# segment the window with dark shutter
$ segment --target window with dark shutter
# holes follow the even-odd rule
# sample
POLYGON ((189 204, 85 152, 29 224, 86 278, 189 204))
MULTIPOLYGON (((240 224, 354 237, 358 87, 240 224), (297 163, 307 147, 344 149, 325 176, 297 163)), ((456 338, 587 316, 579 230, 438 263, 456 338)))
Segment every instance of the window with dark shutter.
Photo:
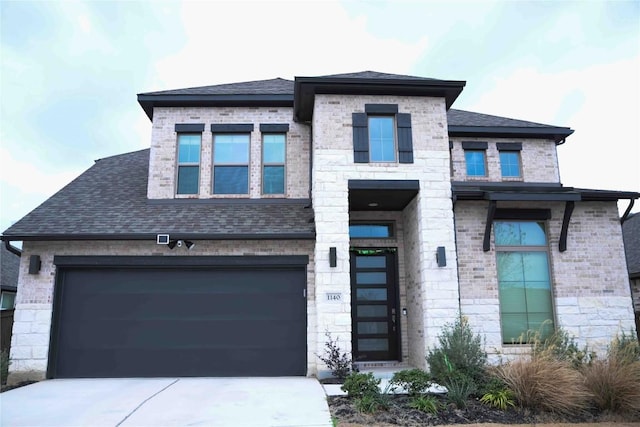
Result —
MULTIPOLYGON (((413 163, 413 151, 411 121, 411 115, 407 113, 398 113, 398 104, 365 104, 365 113, 352 113, 353 142, 354 146, 354 163, 366 163, 380 161, 387 162, 396 160, 400 163, 413 163), (372 119, 377 125, 384 124, 389 127, 387 123, 381 123, 385 116, 395 118, 395 135, 385 131, 384 127, 378 126, 373 133, 369 127, 372 119), (392 156, 388 150, 392 141, 387 138, 397 138, 397 141, 397 156, 392 156), (376 151, 372 154, 374 147, 376 151)), ((396 149, 395 142, 392 150, 396 149)))

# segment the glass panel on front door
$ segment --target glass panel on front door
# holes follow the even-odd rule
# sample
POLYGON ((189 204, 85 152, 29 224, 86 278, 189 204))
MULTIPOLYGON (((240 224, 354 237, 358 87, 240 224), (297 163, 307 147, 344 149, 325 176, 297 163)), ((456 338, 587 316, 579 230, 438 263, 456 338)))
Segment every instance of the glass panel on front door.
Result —
POLYGON ((397 300, 396 257, 395 250, 384 249, 376 250, 368 249, 364 251, 352 251, 351 258, 352 316, 353 324, 352 328, 353 360, 358 361, 398 360, 398 354, 397 300))

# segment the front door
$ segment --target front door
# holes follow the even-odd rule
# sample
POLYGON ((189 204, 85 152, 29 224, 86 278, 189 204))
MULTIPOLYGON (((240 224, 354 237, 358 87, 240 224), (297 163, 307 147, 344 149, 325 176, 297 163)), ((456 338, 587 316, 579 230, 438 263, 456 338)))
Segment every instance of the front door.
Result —
POLYGON ((361 361, 398 360, 398 325, 396 257, 395 249, 363 249, 352 249, 350 258, 351 266, 352 325, 353 361, 361 361))

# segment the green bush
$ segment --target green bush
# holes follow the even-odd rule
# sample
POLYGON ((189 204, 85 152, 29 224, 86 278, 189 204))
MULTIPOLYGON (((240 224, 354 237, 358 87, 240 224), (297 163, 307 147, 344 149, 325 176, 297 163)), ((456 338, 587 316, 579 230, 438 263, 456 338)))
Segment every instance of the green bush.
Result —
POLYGON ((481 387, 486 377, 485 369, 487 364, 487 355, 483 348, 481 336, 479 334, 474 336, 466 318, 460 317, 452 324, 448 323, 443 327, 442 334, 438 337, 439 347, 429 351, 427 358, 431 375, 438 384, 445 385, 449 378, 454 372, 467 378, 472 380, 474 385, 481 387))
POLYGON ((371 372, 367 373, 353 372, 346 377, 343 385, 341 386, 341 390, 347 392, 347 396, 359 398, 368 395, 379 395, 379 387, 381 380, 374 377, 371 372))
POLYGON ((566 361, 576 368, 589 363, 595 358, 595 354, 589 351, 587 346, 581 349, 578 346, 574 336, 570 335, 567 331, 561 328, 556 329, 552 334, 543 339, 542 330, 531 334, 529 341, 532 347, 532 354, 535 356, 549 356, 557 360, 566 361))
POLYGON ((407 369, 395 373, 390 381, 390 385, 395 386, 403 387, 410 396, 415 396, 425 392, 431 385, 430 377, 429 374, 419 369, 407 369))
POLYGON ((7 380, 8 376, 8 372, 9 366, 11 362, 9 358, 9 353, 5 350, 3 350, 0 354, 0 370, 1 384, 5 384, 7 380))
POLYGON ((453 373, 447 377, 443 385, 447 388, 447 400, 451 403, 455 404, 456 408, 462 409, 466 408, 468 399, 476 390, 476 384, 474 380, 462 373, 453 373))
POLYGON ((412 397, 409 403, 409 406, 414 409, 424 412, 430 413, 434 415, 437 414, 441 406, 438 400, 433 396, 421 395, 417 395, 419 396, 412 397))
POLYGON ((509 406, 514 407, 515 403, 513 399, 513 393, 509 389, 505 388, 497 389, 487 392, 481 397, 480 402, 498 408, 502 410, 506 410, 509 406))
POLYGON ((371 413, 376 412, 380 410, 387 410, 390 405, 388 397, 386 394, 382 394, 378 393, 365 394, 354 399, 354 404, 356 408, 359 412, 367 413, 371 413))

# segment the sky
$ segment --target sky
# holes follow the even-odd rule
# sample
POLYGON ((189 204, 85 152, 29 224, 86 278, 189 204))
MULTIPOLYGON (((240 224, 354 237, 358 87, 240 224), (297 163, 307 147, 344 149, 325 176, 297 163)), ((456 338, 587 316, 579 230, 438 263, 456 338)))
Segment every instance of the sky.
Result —
MULTIPOLYGON (((573 128, 575 132, 558 150, 562 184, 567 186, 613 190, 640 191, 640 1, 399 1, 208 1, 0 1, 0 232, 6 229, 91 166, 96 159, 150 147, 151 123, 137 102, 136 94, 152 91, 274 78, 278 77, 313 76, 370 70, 468 82, 453 108, 573 128)), ((629 205, 626 200, 618 205, 621 212, 629 205)), ((632 211, 640 211, 640 200, 632 211)))

